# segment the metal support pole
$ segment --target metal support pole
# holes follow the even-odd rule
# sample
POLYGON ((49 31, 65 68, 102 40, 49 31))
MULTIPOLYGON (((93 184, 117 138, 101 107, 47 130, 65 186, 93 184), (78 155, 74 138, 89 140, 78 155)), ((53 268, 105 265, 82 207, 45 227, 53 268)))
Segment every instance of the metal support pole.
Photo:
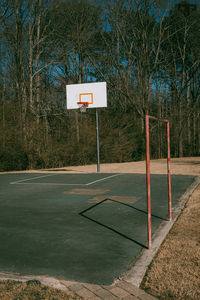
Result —
POLYGON ((147 195, 147 204, 148 218, 147 222, 148 238, 148 249, 152 248, 151 247, 151 242, 152 238, 151 233, 151 202, 150 185, 150 156, 149 139, 149 117, 147 114, 145 117, 146 136, 146 177, 147 195))
POLYGON ((168 204, 169 216, 169 220, 170 222, 172 218, 171 199, 171 178, 170 161, 170 135, 169 120, 167 123, 167 139, 168 155, 167 162, 168 178, 168 204))
POLYGON ((97 149, 97 173, 100 173, 100 158, 99 143, 99 133, 98 118, 98 110, 96 107, 96 133, 97 149))

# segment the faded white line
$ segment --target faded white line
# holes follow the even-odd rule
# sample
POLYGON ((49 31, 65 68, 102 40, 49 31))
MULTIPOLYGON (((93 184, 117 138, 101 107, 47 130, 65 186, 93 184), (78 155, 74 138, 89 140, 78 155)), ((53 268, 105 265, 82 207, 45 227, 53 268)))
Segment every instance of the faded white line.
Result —
POLYGON ((83 184, 83 183, 78 184, 68 183, 69 184, 61 183, 48 183, 34 182, 28 183, 27 181, 38 179, 42 178, 47 177, 58 175, 59 174, 51 174, 39 176, 26 179, 19 180, 19 181, 12 182, 9 184, 26 184, 49 185, 58 185, 75 186, 87 186, 106 180, 117 176, 124 175, 120 173, 121 174, 116 174, 99 179, 88 183, 83 184))
POLYGON ((84 186, 87 184, 72 184, 58 183, 22 183, 18 182, 20 183, 9 183, 12 184, 17 184, 21 185, 19 184, 32 185, 58 185, 73 186, 84 186))
POLYGON ((49 175, 44 175, 30 178, 16 181, 14 182, 9 183, 11 184, 19 184, 19 183, 28 181, 37 179, 46 177, 58 175, 59 174, 47 174, 49 175))
POLYGON ((121 174, 116 174, 106 177, 96 180, 92 182, 90 182, 84 185, 88 186, 101 181, 107 180, 107 179, 122 175, 124 174, 119 173, 121 174))

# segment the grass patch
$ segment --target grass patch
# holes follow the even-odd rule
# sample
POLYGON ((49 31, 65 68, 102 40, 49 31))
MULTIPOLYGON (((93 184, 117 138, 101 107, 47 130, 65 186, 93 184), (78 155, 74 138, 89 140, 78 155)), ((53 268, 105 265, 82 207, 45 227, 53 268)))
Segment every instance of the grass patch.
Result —
POLYGON ((78 296, 77 296, 72 292, 66 292, 56 289, 43 285, 40 281, 36 280, 32 280, 25 282, 16 281, 8 280, 3 280, 5 281, 0 281, 0 299, 3 300, 58 300, 78 300, 82 299, 78 296))
POLYGON ((188 201, 184 210, 172 228, 163 244, 160 248, 157 255, 153 260, 150 267, 148 269, 141 285, 142 289, 146 290, 153 295, 163 300, 171 299, 182 300, 194 300, 200 299, 200 237, 199 233, 200 223, 200 185, 194 192, 188 201))

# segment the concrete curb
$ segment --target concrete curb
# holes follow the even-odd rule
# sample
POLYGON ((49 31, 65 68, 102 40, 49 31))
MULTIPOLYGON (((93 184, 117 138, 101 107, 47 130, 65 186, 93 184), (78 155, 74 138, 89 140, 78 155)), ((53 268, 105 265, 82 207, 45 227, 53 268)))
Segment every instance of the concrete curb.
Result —
POLYGON ((139 288, 140 285, 143 279, 149 265, 159 249, 173 225, 174 224, 184 208, 184 207, 187 202, 189 198, 200 183, 200 176, 199 176, 195 178, 194 182, 190 185, 186 191, 180 198, 176 206, 172 210, 172 214, 173 218, 172 221, 163 221, 158 228, 155 233, 153 237, 153 241, 151 249, 149 250, 144 249, 140 257, 136 262, 132 268, 124 274, 122 275, 122 279, 134 285, 139 288))

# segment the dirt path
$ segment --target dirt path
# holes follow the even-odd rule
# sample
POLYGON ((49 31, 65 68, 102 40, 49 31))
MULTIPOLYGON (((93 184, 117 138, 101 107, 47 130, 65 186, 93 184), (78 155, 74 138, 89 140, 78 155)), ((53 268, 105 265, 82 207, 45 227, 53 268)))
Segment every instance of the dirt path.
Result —
MULTIPOLYGON (((171 174, 197 175, 200 175, 200 157, 192 157, 190 158, 181 158, 171 159, 171 174)), ((105 164, 101 164, 101 173, 133 173, 144 174, 146 171, 146 165, 145 161, 140 161, 138 162, 119 163, 105 164)), ((167 173, 167 164, 166 159, 160 159, 158 160, 152 160, 150 164, 151 174, 163 174, 167 173)), ((66 167, 68 173, 78 172, 79 173, 91 173, 96 172, 96 165, 90 165, 88 166, 84 166, 66 167)), ((62 169, 64 173, 64 168, 62 168, 62 169)))
MULTIPOLYGON (((171 159, 171 174, 197 175, 200 175, 200 157, 187 157, 185 158, 177 158, 171 159)), ((116 163, 105 163, 107 164, 102 163, 100 166, 101 173, 132 173, 145 174, 146 170, 146 165, 145 161, 137 161, 139 162, 116 163)), ((97 173, 97 167, 94 163, 93 165, 77 166, 70 166, 59 168, 45 169, 35 170, 17 171, 17 173, 49 173, 55 172, 66 173, 97 173)), ((151 160, 150 167, 152 174, 167 174, 167 163, 166 159, 159 159, 157 160, 151 160)), ((11 172, 0 172, 1 174, 10 173, 16 173, 15 171, 11 172)))

